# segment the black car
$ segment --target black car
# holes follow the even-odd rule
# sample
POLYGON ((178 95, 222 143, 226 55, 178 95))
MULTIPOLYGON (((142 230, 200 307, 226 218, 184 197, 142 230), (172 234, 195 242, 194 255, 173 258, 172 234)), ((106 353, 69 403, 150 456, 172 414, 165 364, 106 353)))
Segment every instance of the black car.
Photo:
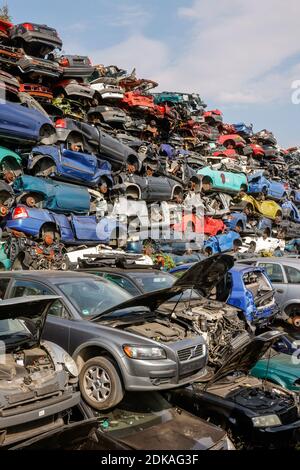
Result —
POLYGON ((22 73, 27 75, 32 78, 42 76, 54 78, 59 78, 62 73, 62 69, 57 63, 53 61, 35 57, 34 56, 24 55, 17 63, 18 68, 22 73))
POLYGON ((53 90, 56 96, 63 94, 66 97, 74 99, 79 99, 92 100, 94 96, 95 92, 88 84, 82 83, 78 83, 75 79, 67 80, 63 80, 59 82, 53 86, 53 90))
POLYGON ((134 163, 140 168, 141 164, 138 154, 134 150, 95 126, 68 118, 63 119, 58 119, 55 124, 55 125, 59 142, 65 142, 79 144, 89 153, 98 153, 103 159, 108 161, 111 163, 113 170, 122 168, 127 162, 134 163))
POLYGON ((37 57, 43 57, 55 49, 62 49, 62 42, 56 30, 47 26, 33 23, 22 23, 12 27, 10 31, 10 38, 13 44, 24 49, 26 53, 31 54, 37 57))
POLYGON ((116 107, 102 105, 94 107, 90 108, 87 114, 88 119, 99 119, 99 121, 109 125, 113 127, 121 127, 127 122, 131 120, 127 113, 123 110, 116 107))
POLYGON ((116 183, 114 187, 114 193, 119 195, 121 194, 136 200, 143 200, 148 202, 165 201, 172 201, 177 196, 181 198, 183 197, 183 188, 180 183, 170 178, 162 176, 147 176, 143 177, 133 174, 128 174, 122 173, 116 179, 116 183))
POLYGON ((58 295, 62 297, 49 309, 43 337, 49 341, 54 341, 70 353, 78 365, 80 390, 86 403, 96 410, 104 410, 116 406, 122 399, 125 391, 140 391, 165 390, 187 384, 202 378, 206 373, 207 351, 203 337, 183 322, 172 318, 171 313, 160 313, 157 308, 160 303, 182 292, 187 287, 180 285, 159 291, 159 302, 154 294, 134 297, 114 284, 95 276, 80 273, 51 271, 32 271, 22 272, 0 273, 0 289, 2 298, 10 298, 31 295, 58 295))
POLYGON ((300 418, 298 404, 298 399, 295 394, 279 386, 248 375, 250 370, 275 342, 281 337, 282 333, 274 330, 262 334, 239 345, 224 365, 212 374, 211 380, 206 383, 197 384, 172 392, 168 392, 167 396, 175 406, 179 406, 228 430, 236 445, 246 448, 275 448, 294 447, 300 438, 300 418))
POLYGON ((95 69, 92 65, 90 60, 87 56, 71 55, 62 55, 58 60, 59 65, 63 68, 63 78, 77 78, 82 79, 90 77, 93 73, 95 69))

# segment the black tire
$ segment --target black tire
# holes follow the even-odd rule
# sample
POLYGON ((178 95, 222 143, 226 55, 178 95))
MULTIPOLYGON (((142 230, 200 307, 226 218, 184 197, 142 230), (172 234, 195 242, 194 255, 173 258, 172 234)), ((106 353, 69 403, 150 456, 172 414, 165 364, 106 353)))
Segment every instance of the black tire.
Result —
POLYGON ((112 361, 107 358, 99 356, 88 360, 83 366, 79 376, 79 385, 82 396, 85 402, 93 408, 97 410, 106 410, 115 407, 122 399, 124 395, 124 391, 120 377, 116 368, 112 361))

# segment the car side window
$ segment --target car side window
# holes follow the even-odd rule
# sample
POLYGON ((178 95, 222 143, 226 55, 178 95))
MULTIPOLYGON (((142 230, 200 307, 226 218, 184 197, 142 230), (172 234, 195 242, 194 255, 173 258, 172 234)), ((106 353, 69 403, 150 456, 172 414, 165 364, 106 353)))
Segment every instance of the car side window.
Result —
POLYGON ((26 281, 18 280, 14 282, 13 288, 10 297, 14 298, 15 297, 31 296, 38 295, 53 295, 54 293, 48 288, 42 284, 38 282, 32 281, 26 281))
POLYGON ((7 288, 10 281, 10 279, 8 278, 3 278, 1 279, 0 280, 0 300, 2 300, 4 299, 7 288))
POLYGON ((296 284, 300 284, 300 270, 299 270, 296 268, 289 266, 284 266, 285 271, 287 276, 288 282, 289 283, 296 284))
POLYGON ((265 269, 270 280, 274 283, 284 283, 284 280, 283 273, 281 265, 274 263, 259 263, 258 265, 261 267, 265 268, 265 269))
POLYGON ((141 295, 141 292, 135 287, 133 283, 126 278, 123 277, 118 275, 112 274, 106 274, 105 273, 104 278, 116 284, 128 292, 133 295, 141 295))
POLYGON ((48 311, 48 315, 57 316, 55 317, 64 318, 70 318, 70 316, 67 310, 63 304, 61 300, 57 299, 51 306, 48 311))

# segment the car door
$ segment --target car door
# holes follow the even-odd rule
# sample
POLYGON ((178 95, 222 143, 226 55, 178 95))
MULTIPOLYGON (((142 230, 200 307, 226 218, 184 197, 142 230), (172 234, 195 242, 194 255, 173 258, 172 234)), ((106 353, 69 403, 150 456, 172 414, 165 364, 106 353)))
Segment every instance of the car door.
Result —
POLYGON ((279 263, 263 262, 257 262, 257 266, 265 268, 267 274, 275 290, 275 298, 278 304, 281 305, 284 303, 287 298, 288 292, 288 286, 286 277, 284 271, 282 267, 279 263))
POLYGON ((97 168, 97 160, 96 155, 79 152, 73 151, 69 149, 63 149, 61 153, 61 161, 62 169, 64 173, 63 175, 71 180, 72 179, 87 183, 91 181, 93 178, 97 168))
POLYGON ((166 177, 162 177, 148 176, 150 177, 146 177, 148 185, 148 198, 146 198, 150 201, 166 201, 171 199, 172 188, 169 179, 166 177))
POLYGON ((97 235, 97 222, 96 217, 92 216, 78 216, 72 215, 70 219, 76 239, 84 241, 86 240, 91 241, 99 241, 99 237, 97 235))
MULTIPOLYGON (((69 344, 69 321, 68 312, 62 300, 57 299, 53 304, 49 310, 47 319, 43 333, 43 338, 58 344, 65 349, 68 350, 69 344)), ((34 280, 30 280, 14 279, 9 289, 8 298, 13 298, 26 296, 43 295, 58 295, 56 291, 42 283, 34 280)))
POLYGON ((123 144, 116 139, 115 139, 108 134, 100 130, 100 154, 104 157, 115 166, 120 166, 124 164, 125 160, 125 148, 123 144))
POLYGON ((300 269, 293 266, 283 265, 283 266, 287 280, 287 292, 285 300, 295 299, 299 299, 300 285, 300 269))

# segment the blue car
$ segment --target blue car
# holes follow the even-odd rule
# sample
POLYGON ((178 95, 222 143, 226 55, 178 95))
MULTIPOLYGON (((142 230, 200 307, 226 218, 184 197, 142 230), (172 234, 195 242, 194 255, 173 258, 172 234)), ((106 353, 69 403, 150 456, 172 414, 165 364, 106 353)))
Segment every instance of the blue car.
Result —
POLYGON ((291 201, 287 201, 282 204, 283 216, 289 219, 294 222, 299 223, 300 223, 300 209, 291 201))
POLYGON ((300 205, 300 190, 292 190, 290 195, 291 199, 293 199, 294 202, 297 206, 300 205))
POLYGON ((269 198, 278 201, 284 199, 287 195, 287 190, 284 184, 282 183, 271 180, 269 180, 263 175, 263 171, 258 171, 253 174, 248 176, 248 194, 257 194, 262 193, 269 198))
POLYGON ((233 124, 234 129, 235 127, 235 132, 244 136, 251 137, 249 136, 253 135, 253 128, 252 124, 248 125, 247 126, 244 122, 240 122, 240 123, 233 124))
POLYGON ((40 146, 34 148, 28 158, 28 168, 35 176, 49 176, 68 181, 94 187, 99 185, 104 178, 111 187, 113 182, 111 172, 111 165, 109 162, 102 160, 94 154, 89 154, 70 150, 61 145, 59 146, 40 146))
POLYGON ((212 254, 218 253, 222 253, 233 249, 233 244, 234 240, 239 239, 240 239, 240 235, 236 232, 232 231, 229 231, 229 232, 219 235, 211 237, 207 240, 204 243, 204 247, 210 247, 212 250, 212 254))
POLYGON ((235 230, 238 226, 242 232, 244 232, 248 229, 246 228, 247 222, 247 217, 245 213, 241 212, 232 212, 228 215, 223 217, 223 220, 226 225, 230 230, 235 230))
POLYGON ((56 130, 51 121, 47 116, 34 109, 30 109, 15 103, 6 102, 1 104, 0 105, 0 138, 5 141, 14 142, 17 144, 34 144, 38 142, 47 145, 55 144, 57 140, 56 130))
POLYGON ((17 196, 17 201, 25 204, 28 206, 51 210, 55 212, 68 214, 72 213, 80 215, 87 215, 90 210, 90 195, 87 188, 75 185, 60 182, 47 178, 36 177, 27 175, 23 175, 15 180, 13 184, 14 191, 17 196))
POLYGON ((60 241, 66 244, 73 245, 94 243, 107 243, 112 239, 116 239, 117 232, 126 230, 122 225, 118 226, 117 222, 113 219, 105 218, 98 222, 95 216, 82 216, 58 214, 45 209, 31 208, 24 205, 18 205, 10 214, 6 222, 5 228, 9 231, 15 231, 23 233, 27 236, 31 236, 36 239, 44 239, 47 235, 56 241, 60 241))
MULTIPOLYGON (((216 291, 216 300, 224 302, 229 305, 236 307, 243 311, 246 320, 253 325, 260 324, 260 325, 268 323, 276 314, 278 310, 275 301, 273 288, 266 274, 262 268, 238 265, 230 269, 218 285, 216 291)), ((193 264, 188 264, 175 267, 169 272, 175 275, 181 272, 188 270, 193 264)))

